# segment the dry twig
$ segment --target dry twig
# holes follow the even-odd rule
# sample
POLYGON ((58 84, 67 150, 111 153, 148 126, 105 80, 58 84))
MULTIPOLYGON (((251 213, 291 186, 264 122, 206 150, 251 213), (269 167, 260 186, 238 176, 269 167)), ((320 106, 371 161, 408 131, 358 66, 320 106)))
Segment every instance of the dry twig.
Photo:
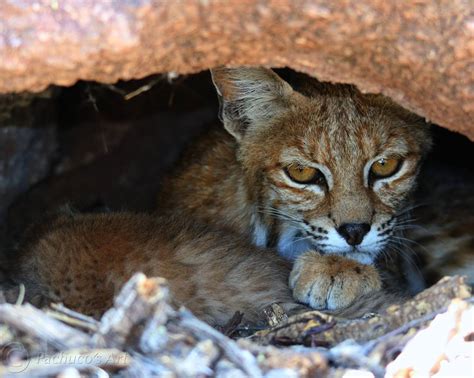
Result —
MULTIPOLYGON (((119 371, 122 376, 226 376, 276 377, 289 375, 303 377, 324 376, 341 376, 349 371, 369 372, 376 377, 383 377, 387 363, 391 372, 408 376, 411 372, 448 371, 437 362, 445 361, 452 371, 460 366, 459 361, 473 361, 465 358, 471 348, 474 337, 472 297, 466 300, 456 299, 446 313, 446 306, 455 298, 465 298, 470 294, 462 279, 452 278, 444 280, 405 304, 390 308, 384 313, 369 319, 342 320, 314 311, 293 316, 266 332, 261 332, 253 338, 261 342, 310 343, 325 341, 332 344, 349 336, 357 340, 372 340, 362 345, 350 340, 331 348, 297 346, 286 348, 259 345, 248 339, 233 340, 195 317, 187 310, 173 311, 168 303, 168 291, 165 280, 136 274, 123 288, 115 300, 114 306, 98 321, 57 305, 46 313, 27 304, 20 306, 0 303, 0 321, 3 325, 0 335, 0 375, 9 377, 57 375, 61 377, 79 377, 82 373, 102 376, 119 371), (431 346, 426 365, 422 366, 413 355, 419 353, 420 343, 427 338, 440 338, 444 343, 431 346), (395 356, 391 352, 398 348, 401 352, 400 356, 390 365, 395 356), (424 331, 420 331, 434 316, 435 320, 424 331), (37 347, 39 343, 52 347, 37 347), (87 329, 87 333, 76 328, 87 329)), ((236 317, 233 328, 240 319, 236 317)))

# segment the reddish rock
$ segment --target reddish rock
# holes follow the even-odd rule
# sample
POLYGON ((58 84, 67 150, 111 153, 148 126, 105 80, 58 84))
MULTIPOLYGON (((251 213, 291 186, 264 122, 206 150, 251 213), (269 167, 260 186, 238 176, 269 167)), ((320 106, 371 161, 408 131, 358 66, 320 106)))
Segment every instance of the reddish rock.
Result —
POLYGON ((137 78, 160 72, 190 73, 219 65, 250 65, 289 66, 324 80, 355 83, 364 91, 384 93, 408 108, 439 124, 474 138, 473 118, 474 108, 472 67, 474 51, 472 2, 468 0, 437 1, 425 0, 370 0, 329 2, 322 0, 231 0, 227 1, 195 0, 180 1, 134 0, 99 2, 92 0, 4 0, 0 9, 0 92, 23 91, 40 91, 50 84, 69 85, 80 79, 112 83, 119 79, 137 78))

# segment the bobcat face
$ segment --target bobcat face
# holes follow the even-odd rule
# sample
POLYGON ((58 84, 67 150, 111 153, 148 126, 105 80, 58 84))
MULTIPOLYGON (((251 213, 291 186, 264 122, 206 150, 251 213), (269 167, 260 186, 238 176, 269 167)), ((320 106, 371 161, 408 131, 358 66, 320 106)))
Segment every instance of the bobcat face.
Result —
MULTIPOLYGON (((402 126, 388 117, 371 115, 371 119, 346 108, 338 117, 332 120, 312 117, 301 117, 294 122, 293 135, 282 142, 271 140, 261 144, 272 146, 262 154, 262 165, 268 190, 262 194, 261 207, 271 215, 280 218, 284 222, 278 247, 285 255, 299 252, 291 245, 300 239, 299 249, 315 248, 321 252, 346 255, 361 262, 370 263, 388 242, 401 218, 397 216, 406 200, 408 194, 413 187, 420 156, 416 151, 417 144, 402 126), (264 156, 271 156, 277 146, 280 154, 275 153, 275 159, 266 160, 264 156), (380 130, 379 125, 385 125, 385 130, 380 130)), ((312 108, 317 109, 321 106, 316 103, 312 108)), ((336 105, 334 109, 344 109, 336 105)))
POLYGON ((362 94, 350 85, 330 85, 307 79, 300 92, 295 91, 272 71, 260 68, 246 69, 218 69, 213 72, 213 78, 221 98, 221 114, 226 128, 239 141, 239 157, 244 169, 249 198, 256 206, 255 227, 255 242, 265 246, 273 241, 282 255, 290 259, 309 249, 315 249, 324 254, 339 254, 369 265, 389 242, 395 238, 397 227, 402 221, 402 209, 414 185, 420 161, 430 145, 428 130, 421 120, 382 96, 362 94))

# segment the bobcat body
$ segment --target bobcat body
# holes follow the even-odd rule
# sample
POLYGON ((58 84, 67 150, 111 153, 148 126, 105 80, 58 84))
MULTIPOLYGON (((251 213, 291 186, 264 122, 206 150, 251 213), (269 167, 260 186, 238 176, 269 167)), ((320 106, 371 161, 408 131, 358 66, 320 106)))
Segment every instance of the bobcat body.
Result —
MULTIPOLYGON (((377 261, 391 249, 404 218, 404 209, 414 186, 420 163, 430 146, 429 128, 419 118, 380 95, 362 94, 353 86, 325 84, 308 79, 294 89, 272 71, 262 68, 222 69, 213 70, 213 78, 221 104, 220 115, 226 129, 213 129, 192 146, 162 187, 157 215, 112 214, 86 215, 74 214, 64 215, 34 231, 20 249, 19 277, 24 281, 31 296, 61 301, 78 310, 98 316, 110 305, 115 291, 136 271, 167 278, 176 303, 185 305, 209 322, 223 324, 237 311, 243 311, 248 321, 257 321, 260 311, 271 303, 278 302, 289 311, 299 309, 297 302, 314 308, 335 311, 348 316, 355 316, 374 309, 381 301, 375 301, 375 293, 383 293, 387 288, 384 272, 376 269, 377 261)), ((391 286, 397 288, 397 280, 391 286)))

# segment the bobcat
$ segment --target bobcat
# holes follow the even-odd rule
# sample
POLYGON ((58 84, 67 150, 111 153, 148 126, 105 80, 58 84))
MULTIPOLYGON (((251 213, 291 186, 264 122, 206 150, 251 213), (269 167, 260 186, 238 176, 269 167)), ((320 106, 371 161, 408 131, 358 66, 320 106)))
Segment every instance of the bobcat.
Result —
MULTIPOLYGON (((117 290, 136 271, 167 278, 176 305, 183 304, 210 323, 223 324, 237 311, 244 312, 247 321, 258 321, 261 310, 273 302, 279 303, 288 311, 299 310, 302 305, 352 316, 373 309, 376 304, 366 299, 387 291, 384 271, 376 268, 376 263, 390 248, 401 222, 422 160, 431 145, 429 128, 419 117, 406 111, 381 95, 362 94, 354 86, 323 83, 307 78, 291 86, 271 70, 263 68, 218 68, 211 72, 220 102, 220 116, 225 128, 213 128, 192 146, 165 182, 159 198, 158 214, 109 213, 105 214, 63 214, 33 230, 20 249, 17 263, 19 279, 25 283, 30 297, 59 301, 72 308, 96 316, 109 307, 117 290)), ((393 287, 402 286, 395 279, 393 287)))

